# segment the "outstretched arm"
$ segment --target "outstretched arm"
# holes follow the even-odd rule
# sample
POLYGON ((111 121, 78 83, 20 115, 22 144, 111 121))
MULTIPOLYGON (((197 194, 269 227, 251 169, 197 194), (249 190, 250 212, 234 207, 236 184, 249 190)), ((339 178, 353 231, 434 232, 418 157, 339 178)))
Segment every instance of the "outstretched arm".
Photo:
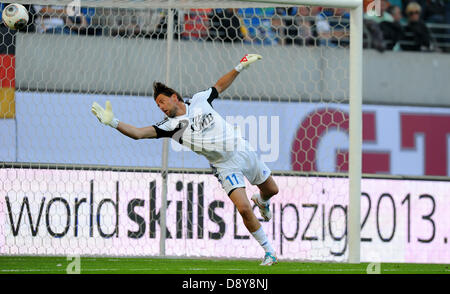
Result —
POLYGON ((157 132, 153 126, 138 128, 129 124, 119 121, 114 115, 112 111, 112 107, 110 101, 106 101, 106 106, 104 110, 97 102, 93 103, 91 110, 93 114, 97 117, 100 122, 111 127, 115 128, 123 134, 127 136, 136 140, 140 139, 149 138, 157 138, 157 132))
POLYGON ((222 93, 224 91, 231 85, 234 80, 239 74, 240 73, 236 70, 234 69, 232 70, 223 76, 218 80, 214 86, 218 92, 218 93, 222 93))
POLYGON ((129 124, 123 122, 119 122, 117 128, 118 131, 127 136, 136 140, 140 139, 151 138, 156 138, 157 136, 156 130, 153 126, 149 126, 141 128, 138 128, 129 124))
POLYGON ((241 71, 249 67, 249 65, 260 59, 262 59, 262 56, 257 54, 246 54, 241 60, 239 64, 232 70, 223 76, 218 80, 214 86, 218 92, 219 93, 223 92, 224 91, 231 85, 234 80, 239 74, 241 71))

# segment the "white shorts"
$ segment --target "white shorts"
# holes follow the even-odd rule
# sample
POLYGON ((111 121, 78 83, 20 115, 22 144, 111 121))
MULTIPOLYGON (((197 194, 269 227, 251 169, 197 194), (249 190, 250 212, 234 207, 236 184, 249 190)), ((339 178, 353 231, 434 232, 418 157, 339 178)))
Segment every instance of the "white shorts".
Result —
POLYGON ((271 173, 271 171, 264 162, 259 159, 254 151, 247 150, 245 151, 236 151, 234 155, 229 159, 227 161, 213 164, 211 166, 213 173, 218 179, 228 196, 235 189, 241 187, 245 187, 244 175, 252 185, 257 185, 261 184, 267 180, 271 173))

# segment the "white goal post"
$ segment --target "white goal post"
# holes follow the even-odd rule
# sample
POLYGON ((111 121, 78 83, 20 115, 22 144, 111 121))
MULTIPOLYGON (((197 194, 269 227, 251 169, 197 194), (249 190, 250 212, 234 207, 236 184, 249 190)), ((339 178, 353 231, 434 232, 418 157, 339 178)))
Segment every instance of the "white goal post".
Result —
MULTIPOLYGON (((227 233, 232 230, 235 238, 231 241, 242 249, 242 254, 238 249, 227 255, 223 254, 223 250, 234 245, 227 244, 225 239, 214 249, 203 254, 202 250, 208 249, 207 235, 210 234, 210 239, 215 240, 218 233, 213 231, 219 226, 219 231, 222 231, 221 223, 223 219, 215 214, 215 209, 223 209, 222 202, 210 196, 210 205, 202 205, 208 193, 213 194, 219 191, 218 184, 214 182, 215 187, 206 189, 203 184, 216 179, 203 168, 196 169, 184 165, 185 156, 181 154, 175 159, 181 161, 180 166, 172 166, 173 160, 169 157, 173 153, 171 140, 166 137, 155 152, 140 162, 136 157, 148 154, 150 149, 147 143, 127 141, 117 148, 105 148, 96 141, 102 136, 114 134, 114 138, 105 139, 110 143, 123 142, 118 139, 119 134, 108 128, 94 124, 91 113, 81 118, 78 126, 70 129, 72 133, 66 134, 59 128, 60 118, 54 118, 53 110, 72 111, 70 107, 65 108, 60 101, 54 108, 50 106, 33 109, 34 104, 39 105, 60 99, 70 103, 79 98, 85 103, 94 99, 106 100, 112 98, 115 113, 119 119, 134 119, 138 123, 156 123, 159 116, 154 113, 147 114, 142 109, 149 106, 152 99, 141 99, 142 97, 151 98, 153 94, 150 86, 145 83, 152 79, 162 81, 180 91, 184 98, 192 94, 192 89, 199 80, 202 84, 198 90, 210 83, 210 79, 218 79, 221 72, 230 67, 240 52, 244 53, 276 52, 276 57, 265 56, 262 62, 251 68, 257 79, 256 85, 249 83, 252 72, 246 72, 233 83, 235 87, 249 86, 248 88, 237 90, 229 89, 218 102, 244 102, 252 103, 261 108, 255 112, 262 114, 265 110, 292 103, 292 115, 296 109, 304 111, 302 115, 307 116, 318 108, 328 110, 328 102, 337 109, 342 108, 346 114, 348 139, 345 144, 338 145, 336 149, 343 148, 348 156, 348 168, 343 175, 339 170, 321 173, 313 169, 302 179, 302 171, 291 168, 292 160, 283 159, 286 164, 280 169, 273 171, 281 171, 276 175, 290 175, 284 179, 293 195, 299 191, 306 193, 311 191, 324 197, 325 190, 336 188, 341 194, 342 181, 334 181, 335 178, 348 178, 348 185, 342 191, 346 193, 348 208, 344 208, 332 199, 333 208, 327 211, 324 207, 321 211, 323 227, 318 224, 313 229, 322 235, 323 246, 332 247, 346 236, 346 259, 342 259, 344 251, 340 257, 326 255, 333 251, 331 248, 327 254, 319 245, 312 244, 310 248, 291 243, 290 250, 306 251, 310 249, 318 256, 313 260, 328 260, 360 263, 360 228, 362 160, 362 123, 363 13, 363 0, 305 0, 293 1, 283 0, 261 1, 255 0, 245 1, 235 0, 231 1, 217 0, 210 1, 196 0, 179 1, 171 0, 82 0, 77 2, 83 7, 90 7, 102 9, 116 8, 125 10, 121 23, 125 23, 127 10, 152 9, 164 10, 161 14, 165 24, 159 23, 164 29, 151 36, 139 33, 131 36, 118 34, 92 36, 77 34, 63 35, 16 33, 16 90, 21 96, 19 101, 16 97, 17 113, 22 112, 33 115, 39 113, 44 114, 44 118, 33 118, 26 132, 21 129, 23 121, 18 114, 11 129, 19 127, 22 137, 15 133, 16 143, 11 149, 16 148, 14 155, 7 154, 0 158, 0 173, 7 176, 0 180, 0 192, 12 193, 6 201, 0 200, 0 245, 6 244, 6 252, 0 251, 0 254, 23 254, 22 247, 37 244, 56 244, 61 251, 51 251, 51 254, 64 254, 74 244, 79 247, 92 246, 92 255, 143 255, 150 256, 154 255, 165 256, 173 255, 174 241, 180 242, 175 246, 185 246, 183 254, 187 256, 209 256, 247 258, 254 258, 253 247, 246 248, 242 240, 249 239, 240 230, 234 215, 234 228, 228 229, 227 233), (257 7, 264 8, 278 6, 292 7, 301 5, 343 8, 350 10, 348 45, 341 45, 340 38, 335 46, 319 45, 316 37, 314 45, 305 45, 279 46, 276 50, 269 45, 240 42, 212 41, 211 31, 207 32, 205 39, 184 37, 180 31, 180 11, 192 9, 238 8, 257 7), (128 232, 128 239, 109 238, 115 234, 119 235, 119 190, 128 197, 121 205, 123 210, 121 220, 126 219, 131 227, 138 224, 139 213, 145 214, 145 222, 149 222, 148 226, 139 224, 139 231, 142 227, 146 233, 144 237, 132 231, 133 227, 128 232), (23 134, 34 135, 33 127, 43 129, 47 126, 54 127, 47 132, 53 134, 41 140, 50 142, 53 154, 39 153, 38 149, 46 144, 27 139, 23 134), (339 221, 345 218, 345 231, 341 237, 335 238, 332 232, 332 216, 334 205, 337 212, 344 211, 345 217, 341 217, 339 221), (43 237, 36 242, 35 237, 39 237, 38 228, 41 214, 37 217, 31 213, 32 210, 37 212, 42 211, 47 214, 42 221, 47 223, 47 229, 52 238, 43 237), (56 179, 62 179, 63 187, 57 182, 42 183, 44 176, 37 172, 26 173, 29 167, 39 170, 57 170, 51 175, 56 179), (95 130, 86 131, 88 139, 96 142, 77 147, 71 140, 85 135, 81 130, 88 125, 95 130), (282 60, 280 73, 270 81, 271 76, 267 72, 277 72, 278 59, 295 59, 297 53, 302 59, 291 63, 298 68, 286 68, 291 64, 290 60, 282 60), (41 188, 46 185, 47 189, 56 195, 49 202, 39 194, 41 188), (217 63, 217 67, 208 67, 208 61, 202 60, 197 61, 201 56, 201 50, 217 63), (151 250, 142 249, 149 244, 141 240, 153 233, 150 241, 159 241, 157 245, 153 242, 151 250), (334 179, 326 183, 307 178, 311 175, 327 177, 334 179), (97 205, 98 234, 104 239, 96 240, 94 209, 97 205), (117 198, 103 199, 98 203, 94 203, 94 194, 106 197, 115 193, 117 198), (135 191, 145 192, 149 199, 138 199, 131 194, 135 191), (20 220, 31 227, 25 235, 21 236, 24 229, 20 229, 20 220), (47 50, 54 55, 46 54, 43 62, 38 58, 40 50, 47 50), (207 226, 203 226, 203 221, 209 216, 211 221, 210 232, 206 233, 207 226), (47 216, 55 211, 64 216, 67 208, 67 226, 64 217, 47 216), (74 215, 79 209, 85 213, 80 219, 80 233, 78 229, 78 215, 74 215), (37 195, 33 202, 27 198, 28 189, 37 195), (107 54, 117 58, 117 64, 110 65, 107 54), (69 217, 76 217, 76 227, 72 230, 72 223, 69 224, 69 217), (150 55, 158 64, 145 65, 150 55), (112 46, 103 54, 97 50, 102 46, 112 46), (310 186, 298 191, 294 187, 305 183, 310 186), (82 202, 77 189, 89 196, 82 202), (75 233, 69 238, 60 238, 59 234, 65 236, 67 231, 75 233), (324 242, 326 233, 332 235, 332 240, 328 243, 324 242), (256 104, 275 102, 279 104, 261 106, 256 104), (101 219, 100 215, 103 210, 110 214, 101 219), (123 251, 118 253, 114 246, 122 247, 123 251), (2 231, 8 229, 8 236, 2 236, 2 231), (130 50, 127 56, 122 56, 120 52, 124 52, 130 50), (133 192, 122 192, 123 186, 133 192), (173 233, 176 219, 177 236, 173 233), (82 60, 86 63, 82 66, 76 60, 82 60), (170 176, 171 172, 180 174, 175 177, 170 176), (62 52, 61 48, 66 49, 68 57, 62 52), (199 240, 191 241, 196 234, 199 240), (185 62, 190 65, 174 65, 185 62), (145 207, 147 211, 143 212, 138 210, 145 207), (137 67, 132 72, 128 67, 137 67), (75 74, 70 74, 71 70, 79 72, 75 74), (33 223, 32 219, 38 219, 38 223, 33 223), (298 106, 305 101, 306 106, 298 106), (52 44, 60 46, 53 49, 52 44), (33 64, 28 66, 24 60, 33 64), (192 67, 196 78, 190 71, 192 67), (282 84, 287 76, 286 85, 282 84), (106 253, 101 252, 103 245, 106 253), (290 88, 278 90, 278 87, 290 88), (181 232, 178 239, 178 227, 181 232), (13 203, 11 199, 17 200, 17 203, 13 203), (340 60, 343 55, 346 61, 340 60), (231 255, 237 252, 242 255, 231 255), (27 56, 21 60, 19 56, 27 56), (114 158, 106 158, 112 154, 114 158), (47 209, 43 209, 45 201, 47 209), (324 224, 327 216, 328 223, 324 224), (24 212, 28 210, 28 217, 24 212), (102 232, 101 221, 104 226, 102 232), (117 218, 111 217, 114 213, 117 218), (25 107, 26 103, 32 105, 25 107), (21 199, 26 198, 27 203, 21 199), (147 209, 152 204, 153 208, 147 209), (291 179, 297 177, 297 181, 291 179), (162 198, 157 199, 155 195, 162 198), (31 238, 29 232, 35 239, 31 238)), ((299 234, 299 223, 308 228, 313 218, 300 220, 296 205, 291 205, 291 200, 281 203, 277 204, 277 222, 283 219, 283 212, 293 219, 297 218, 297 227, 283 227, 283 223, 273 223, 273 239, 286 248, 289 239, 303 240, 309 238, 306 233, 299 234), (280 231, 279 235, 275 236, 275 231, 280 231), (290 235, 282 230, 289 230, 290 235)), ((61 0, 16 0, 22 4, 59 5, 72 5, 77 1, 61 0)), ((90 104, 77 108, 71 104, 75 114, 84 115, 84 108, 89 109, 90 104)), ((28 254, 46 254, 47 250, 39 249, 24 251, 28 254)), ((304 126, 298 124, 290 127, 294 132, 304 126)), ((122 226, 120 230, 121 237, 127 234, 124 229, 130 227, 122 226)), ((294 258, 310 259, 309 253, 294 258)), ((234 207, 227 210, 232 221, 234 207)), ((310 208, 307 204, 298 202, 298 207, 304 206, 310 208)), ((98 29, 98 24, 92 24, 90 29, 98 29)), ((240 109, 235 104, 230 103, 230 108, 240 109)), ((286 157, 292 156, 292 150, 288 150, 286 157)), ((320 205, 314 211, 319 216, 320 205)), ((336 159, 335 153, 329 162, 336 159)), ((339 233, 342 227, 337 225, 339 233)), ((320 149, 319 144, 313 148, 320 149)), ((249 104, 243 107, 250 108, 249 104)), ((341 200, 340 194, 336 197, 341 200)), ((325 156, 331 156, 328 152, 325 156)))

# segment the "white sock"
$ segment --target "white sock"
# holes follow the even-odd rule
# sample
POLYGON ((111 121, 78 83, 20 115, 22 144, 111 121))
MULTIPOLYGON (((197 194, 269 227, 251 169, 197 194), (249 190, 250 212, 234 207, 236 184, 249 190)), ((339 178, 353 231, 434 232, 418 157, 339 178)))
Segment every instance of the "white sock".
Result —
POLYGON ((272 246, 263 229, 262 226, 258 229, 258 230, 252 233, 253 237, 258 241, 260 245, 264 248, 265 252, 275 253, 275 251, 272 246))

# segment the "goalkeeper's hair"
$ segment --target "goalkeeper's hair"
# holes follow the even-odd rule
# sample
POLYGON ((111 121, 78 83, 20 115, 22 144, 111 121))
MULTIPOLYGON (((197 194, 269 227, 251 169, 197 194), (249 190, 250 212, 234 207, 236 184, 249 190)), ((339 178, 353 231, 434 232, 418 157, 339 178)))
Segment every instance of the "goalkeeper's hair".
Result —
POLYGON ((162 94, 169 97, 173 95, 174 94, 177 96, 178 100, 183 102, 183 100, 180 94, 171 88, 160 82, 156 82, 156 80, 153 84, 154 99, 155 99, 159 96, 158 95, 162 94))

